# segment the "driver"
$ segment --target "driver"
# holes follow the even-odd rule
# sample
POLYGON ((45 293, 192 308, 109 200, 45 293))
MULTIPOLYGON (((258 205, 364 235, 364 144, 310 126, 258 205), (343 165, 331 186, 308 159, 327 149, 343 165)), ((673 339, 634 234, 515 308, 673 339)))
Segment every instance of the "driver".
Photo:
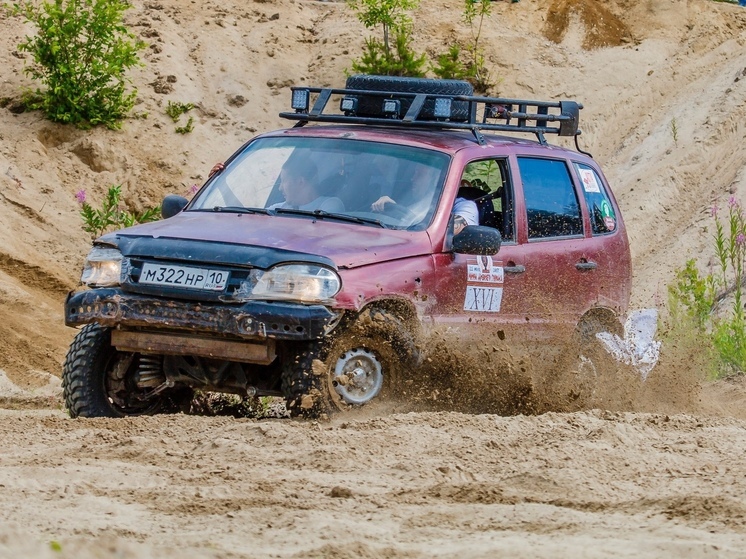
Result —
MULTIPOLYGON (((401 204, 414 215, 411 223, 417 223, 423 220, 427 214, 437 181, 439 170, 429 165, 418 164, 413 176, 408 198, 401 200, 401 204)), ((478 209, 476 203, 465 198, 457 197, 452 210, 454 218, 454 234, 458 234, 468 225, 478 225, 478 209)), ((372 211, 383 212, 387 204, 398 205, 397 201, 385 195, 377 199, 371 206, 372 211)))
MULTIPOLYGON (((314 211, 318 210, 330 213, 343 213, 345 210, 343 202, 338 197, 320 196, 316 190, 318 169, 315 163, 305 159, 301 165, 297 160, 292 164, 286 164, 282 167, 279 178, 279 188, 286 200, 272 205, 266 209, 297 209, 309 211, 314 211)), ((224 163, 218 161, 209 172, 208 178, 225 169, 224 163)))

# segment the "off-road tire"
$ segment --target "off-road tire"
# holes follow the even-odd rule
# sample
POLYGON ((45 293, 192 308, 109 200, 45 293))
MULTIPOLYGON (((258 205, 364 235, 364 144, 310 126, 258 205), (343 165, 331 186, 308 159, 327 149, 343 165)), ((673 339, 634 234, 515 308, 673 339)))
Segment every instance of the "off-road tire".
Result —
POLYGON ((404 375, 419 363, 420 354, 415 342, 415 336, 407 330, 401 320, 387 311, 373 309, 364 311, 357 319, 339 326, 335 333, 325 340, 287 346, 283 358, 282 389, 290 416, 312 418, 331 415, 355 408, 341 400, 332 385, 332 372, 338 360, 348 351, 355 348, 363 348, 376 356, 383 368, 383 384, 380 394, 371 402, 364 405, 368 407, 400 395, 399 389, 404 375))
MULTIPOLYGON (((424 93, 444 95, 463 95, 472 96, 474 93, 472 85, 468 82, 460 80, 434 79, 360 74, 349 76, 346 81, 346 89, 358 90, 385 91, 408 93, 424 93)), ((357 116, 368 117, 382 117, 382 103, 383 97, 373 96, 362 96, 358 99, 357 116)), ((460 122, 468 120, 469 116, 469 103, 465 101, 453 101, 451 109, 451 121, 460 122)), ((435 101, 429 98, 425 103, 418 118, 424 120, 434 120, 435 101)), ((402 117, 407 112, 414 98, 392 96, 388 98, 399 99, 401 103, 402 117)))
POLYGON ((159 397, 149 405, 133 413, 114 407, 106 394, 106 377, 108 369, 113 365, 114 360, 119 353, 110 343, 110 329, 96 324, 88 324, 81 329, 74 339, 67 354, 63 368, 62 383, 64 400, 71 417, 123 417, 129 415, 141 415, 154 413, 160 409, 163 399, 159 397))

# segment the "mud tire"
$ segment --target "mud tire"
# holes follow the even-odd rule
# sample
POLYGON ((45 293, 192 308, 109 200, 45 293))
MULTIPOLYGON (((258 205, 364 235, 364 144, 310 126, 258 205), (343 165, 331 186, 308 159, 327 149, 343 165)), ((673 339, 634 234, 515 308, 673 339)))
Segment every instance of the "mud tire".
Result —
POLYGON ((88 324, 81 329, 74 339, 67 354, 63 368, 62 382, 64 401, 71 417, 121 417, 133 415, 145 415, 157 412, 161 407, 163 398, 156 398, 148 405, 136 408, 126 408, 115 405, 108 395, 106 387, 107 375, 118 359, 125 355, 110 345, 110 329, 96 324, 88 324))
POLYGON ((374 357, 381 366, 383 379, 380 391, 373 400, 362 405, 368 408, 402 395, 400 389, 403 378, 410 369, 419 365, 420 355, 415 343, 415 337, 405 327, 402 321, 387 311, 374 309, 364 311, 358 318, 346 325, 342 324, 335 333, 326 340, 301 344, 289 347, 285 355, 282 376, 282 388, 286 401, 286 406, 291 416, 313 418, 332 415, 363 406, 349 404, 343 400, 334 388, 334 373, 336 365, 348 352, 359 349, 374 357))
MULTIPOLYGON (((460 80, 432 79, 405 77, 368 75, 361 74, 349 76, 346 82, 346 89, 411 93, 425 93, 445 95, 465 95, 470 96, 474 94, 472 85, 468 82, 460 80)), ((382 117, 382 97, 363 97, 359 97, 357 115, 364 117, 382 117)), ((460 122, 468 120, 469 114, 469 103, 465 101, 455 101, 452 105, 452 112, 451 121, 460 122)), ((435 101, 429 98, 422 108, 419 118, 426 120, 434 120, 435 101)), ((412 98, 400 97, 402 116, 406 113, 412 102, 412 98)), ((396 99, 397 97, 393 95, 389 97, 396 99)))

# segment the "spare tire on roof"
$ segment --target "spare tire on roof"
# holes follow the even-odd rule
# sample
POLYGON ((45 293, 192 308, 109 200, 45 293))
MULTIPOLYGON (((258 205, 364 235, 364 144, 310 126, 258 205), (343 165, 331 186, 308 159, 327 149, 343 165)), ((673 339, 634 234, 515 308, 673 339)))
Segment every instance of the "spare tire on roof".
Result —
MULTIPOLYGON (((470 96, 474 94, 472 85, 468 82, 460 80, 434 79, 359 74, 350 76, 346 79, 346 89, 411 93, 425 93, 443 95, 465 95, 470 96)), ((357 116, 368 117, 383 117, 382 102, 384 98, 398 99, 401 103, 402 117, 406 112, 412 103, 413 97, 399 97, 395 95, 381 96, 361 96, 358 100, 357 116)), ((465 101, 453 101, 451 109, 451 121, 463 122, 469 119, 469 103, 465 101)), ((434 119, 434 99, 428 99, 425 103, 418 118, 424 120, 434 119)))

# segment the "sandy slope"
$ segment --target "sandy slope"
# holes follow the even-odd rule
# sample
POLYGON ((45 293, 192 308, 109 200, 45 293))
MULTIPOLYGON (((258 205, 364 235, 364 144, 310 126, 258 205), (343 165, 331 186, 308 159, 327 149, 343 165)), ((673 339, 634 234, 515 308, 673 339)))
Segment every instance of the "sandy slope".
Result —
MULTIPOLYGON (((206 2, 179 0, 136 1, 127 19, 149 46, 134 77, 140 95, 136 111, 148 118, 128 120, 121 131, 81 131, 51 124, 32 113, 15 114, 9 110, 29 82, 22 74, 23 58, 14 47, 27 31, 18 18, 0 18, 0 171, 0 367, 15 384, 0 375, 0 401, 8 410, 0 413, 0 556, 51 557, 161 557, 192 556, 404 557, 523 556, 680 557, 742 556, 744 540, 744 388, 741 382, 725 382, 699 389, 691 356, 670 347, 648 386, 634 402, 612 402, 608 407, 628 411, 509 418, 453 413, 414 413, 323 424, 188 417, 163 417, 121 421, 70 421, 58 411, 31 409, 56 405, 48 373, 57 374, 73 332, 62 324, 62 299, 75 282, 90 240, 82 230, 74 193, 83 188, 95 203, 111 184, 122 184, 126 199, 135 209, 157 204, 165 193, 187 193, 216 160, 224 158, 255 133, 284 125, 276 115, 288 105, 288 84, 341 85, 351 58, 359 53, 365 32, 343 3, 285 0, 206 2), (196 103, 194 132, 180 136, 164 111, 168 100, 196 103), (62 556, 46 546, 50 539, 62 542, 62 556)), ((672 270, 694 256, 704 265, 712 255, 710 206, 725 206, 731 194, 745 200, 746 9, 704 0, 523 1, 498 3, 482 37, 487 59, 501 95, 545 99, 575 98, 583 103, 581 147, 599 159, 622 205, 633 247, 636 306, 662 305, 672 270)), ((425 0, 416 15, 415 46, 433 55, 469 35, 460 21, 460 2, 425 0)))

